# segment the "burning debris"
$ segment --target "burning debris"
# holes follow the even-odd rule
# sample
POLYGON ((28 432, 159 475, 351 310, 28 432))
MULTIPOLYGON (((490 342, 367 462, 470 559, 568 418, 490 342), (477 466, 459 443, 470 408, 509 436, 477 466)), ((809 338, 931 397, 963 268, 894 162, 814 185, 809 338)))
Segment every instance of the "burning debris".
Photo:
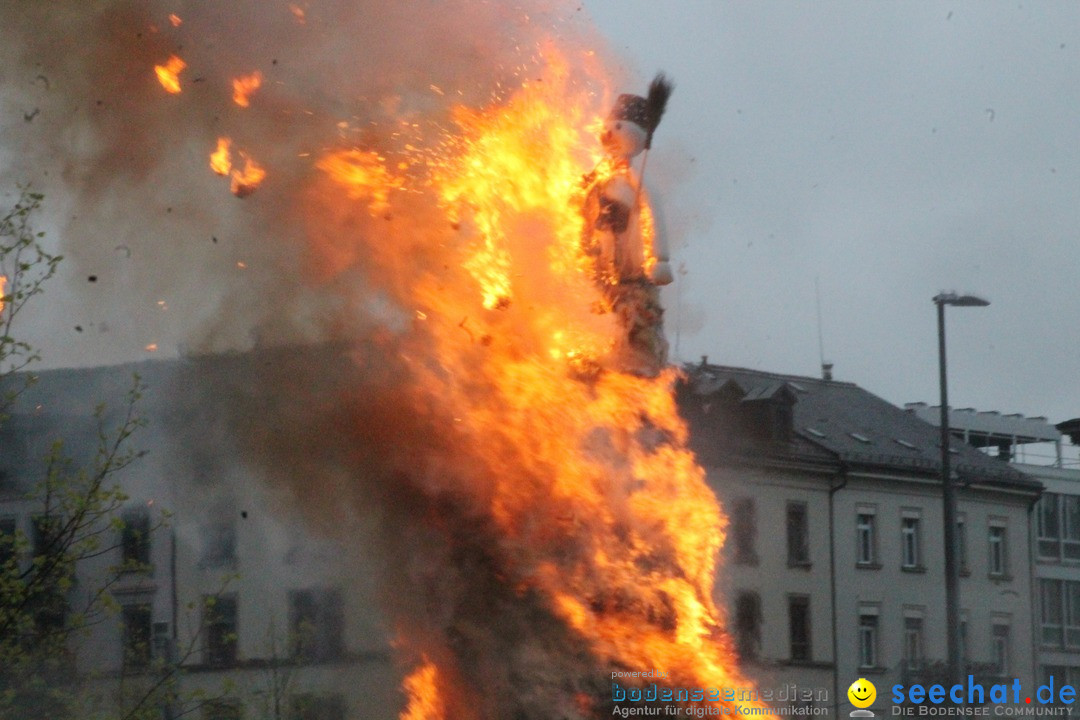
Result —
POLYGON ((242 198, 254 192, 266 177, 266 170, 245 152, 240 150, 239 154, 244 163, 241 169, 234 168, 230 175, 230 190, 237 198, 242 198))
POLYGON ((159 81, 164 89, 171 94, 179 94, 181 90, 179 75, 187 66, 186 62, 176 55, 172 55, 164 65, 155 65, 154 70, 159 81))
MULTIPOLYGON (((357 544, 357 553, 380 552, 397 655, 408 665, 404 719, 595 718, 612 714, 611 672, 662 667, 677 687, 742 685, 712 589, 726 522, 688 447, 672 391, 678 372, 665 366, 657 287, 671 281, 667 252, 631 159, 649 143, 665 99, 663 82, 646 98, 622 96, 609 116, 614 83, 584 32, 565 26, 565 12, 488 3, 303 3, 268 19, 261 3, 243 0, 224 18, 215 5, 185 5, 183 22, 141 35, 165 11, 117 0, 111 26, 85 58, 85 91, 97 90, 95 58, 107 56, 113 76, 143 78, 142 94, 110 96, 108 106, 126 110, 94 119, 101 155, 82 158, 87 216, 100 207, 178 206, 168 222, 192 224, 177 243, 176 258, 209 257, 201 271, 219 281, 235 260, 198 254, 191 237, 236 237, 253 284, 264 268, 303 267, 303 278, 271 278, 222 297, 200 331, 208 347, 241 319, 256 317, 271 338, 330 340, 350 346, 352 363, 331 395, 308 400, 333 360, 274 363, 257 385, 238 393, 231 425, 247 460, 290 491, 310 515, 348 511, 376 523, 380 530, 357 544), (207 83, 167 104, 145 73, 182 31, 184 54, 207 83), (184 174, 191 147, 206 150, 217 139, 208 164, 242 198, 272 176, 261 202, 227 210, 217 207, 204 179, 184 174), (266 56, 267 37, 281 63, 237 87, 235 72, 266 56), (182 208, 175 199, 199 192, 209 209, 182 208), (134 47, 109 47, 109 37, 125 37, 134 47)), ((166 293, 173 308, 200 305, 207 290, 179 288, 164 250, 134 224, 118 234, 148 266, 140 266, 150 308, 166 293)), ((178 94, 185 61, 175 55, 154 70, 166 91, 178 94)))
POLYGON ((235 104, 241 107, 249 107, 250 103, 250 96, 261 86, 263 77, 261 72, 257 71, 250 74, 238 77, 233 80, 233 100, 235 104))
POLYGON ((253 159, 244 151, 237 151, 244 164, 242 168, 235 168, 232 163, 230 146, 231 142, 229 138, 223 137, 218 139, 216 149, 211 153, 209 162, 211 170, 216 174, 230 177, 230 190, 235 196, 242 198, 254 192, 259 186, 266 176, 266 170, 253 159))
POLYGON ((227 176, 232 168, 230 149, 231 142, 229 138, 222 137, 218 139, 216 149, 210 156, 210 166, 213 172, 219 175, 227 176))

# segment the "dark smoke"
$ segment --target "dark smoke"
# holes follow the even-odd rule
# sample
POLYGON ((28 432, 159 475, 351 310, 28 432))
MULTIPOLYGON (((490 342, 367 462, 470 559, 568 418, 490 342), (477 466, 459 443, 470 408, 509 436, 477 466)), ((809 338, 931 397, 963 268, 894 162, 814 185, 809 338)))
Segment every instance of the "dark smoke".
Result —
MULTIPOLYGON (((216 370, 192 381, 213 407, 225 396, 228 433, 244 460, 296 497, 311 521, 346 514, 362 518, 366 533, 350 540, 360 553, 377 554, 389 616, 403 639, 403 665, 425 653, 451 677, 448 718, 581 718, 574 698, 603 696, 605 668, 554 615, 544 598, 520 582, 528 571, 501 547, 482 499, 493 470, 469 457, 453 433, 453 409, 414 389, 407 358, 424 352, 424 339, 411 336, 396 303, 395 279, 372 275, 368 255, 340 242, 341 254, 312 257, 305 238, 374 232, 351 213, 333 210, 311 167, 318 153, 334 147, 389 148, 407 123, 440 126, 452 102, 479 105, 516 83, 520 67, 533 65, 541 39, 568 34, 583 48, 585 31, 573 23, 577 3, 423 1, 299 2, 303 23, 287 2, 91 2, 8 2, 0 10, 1 185, 30 181, 48 194, 50 225, 69 259, 70 295, 57 297, 75 322, 98 330, 51 346, 55 364, 118 360, 155 341, 167 352, 207 353, 250 348, 270 359, 229 379, 216 370), (228 182, 209 173, 207 158, 220 135, 250 152, 270 173, 262 187, 242 201, 228 194, 228 182), (166 95, 151 69, 175 53, 186 61, 181 95, 166 95), (260 70, 264 83, 247 110, 231 102, 231 78, 260 70), (325 213, 313 228, 309 208, 325 201, 325 213), (456 492, 456 475, 469 475, 470 494, 456 492), (304 350, 266 349, 303 342, 304 350)), ((405 254, 402 263, 441 263, 443 259, 405 254)))
POLYGON ((50 234, 67 258, 68 293, 54 292, 47 320, 63 326, 66 334, 40 333, 48 363, 55 365, 126 361, 153 342, 165 353, 219 351, 277 342, 328 339, 356 315, 341 308, 356 299, 311 283, 318 270, 306 254, 297 196, 312 182, 314 159, 327 148, 355 146, 375 150, 391 145, 402 123, 442 124, 451 103, 483 104, 503 88, 516 86, 519 69, 532 63, 540 37, 581 34, 574 3, 550 2, 335 0, 291 3, 277 0, 142 2, 74 0, 0 3, 0 190, 10 193, 16 183, 31 183, 46 194, 50 234), (259 191, 241 201, 228 194, 228 181, 208 173, 208 156, 219 136, 228 136, 269 170, 259 191), (174 53, 185 59, 181 95, 167 95, 152 71, 174 53), (263 72, 263 85, 247 109, 232 103, 231 79, 256 70, 263 72), (183 20, 177 28, 168 19, 173 12, 183 20), (290 7, 304 10, 302 23, 290 7))

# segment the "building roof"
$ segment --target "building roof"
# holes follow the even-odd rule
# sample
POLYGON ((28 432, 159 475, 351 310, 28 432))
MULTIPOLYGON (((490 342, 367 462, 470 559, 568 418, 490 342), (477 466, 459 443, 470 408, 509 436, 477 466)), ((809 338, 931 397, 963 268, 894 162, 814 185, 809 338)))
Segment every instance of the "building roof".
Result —
POLYGON ((46 467, 43 461, 54 443, 63 442, 62 455, 77 466, 90 464, 99 445, 99 415, 107 436, 122 423, 129 408, 126 399, 139 377, 139 398, 133 409, 145 427, 137 431, 130 447, 136 449, 151 448, 186 477, 211 478, 216 471, 209 458, 237 458, 237 444, 245 442, 248 435, 295 423, 296 408, 340 381, 349 366, 348 355, 339 347, 323 345, 261 348, 259 352, 209 355, 84 368, 57 369, 9 376, 0 383, 0 392, 22 387, 31 375, 37 380, 23 389, 0 425, 0 494, 11 494, 40 479, 46 467), (263 388, 275 388, 275 393, 266 393, 263 388))
MULTIPOLYGON (((852 383, 707 364, 697 364, 686 367, 692 395, 705 402, 725 388, 730 392, 737 386, 748 398, 775 394, 781 385, 794 392, 791 418, 794 434, 786 445, 793 454, 804 455, 807 443, 828 453, 839 467, 876 470, 933 478, 940 474, 940 436, 936 427, 852 383)), ((1002 483, 1037 493, 1041 486, 1005 463, 988 456, 957 439, 950 443, 953 470, 963 482, 1002 483)), ((727 442, 723 438, 709 437, 707 442, 727 442)), ((770 452, 782 451, 774 442, 770 452)))
MULTIPOLYGON (((680 387, 680 401, 690 423, 693 445, 705 462, 736 456, 751 462, 796 463, 832 473, 847 468, 934 478, 940 473, 939 431, 934 426, 851 383, 740 368, 703 364, 686 367, 689 382, 680 387), (765 442, 744 432, 747 418, 760 429, 780 417, 791 426, 779 441, 765 442), (725 417, 708 409, 714 400, 744 409, 745 417, 725 417)), ((150 429, 192 438, 194 446, 224 441, 221 414, 232 412, 276 413, 262 404, 252 387, 289 381, 280 374, 318 359, 320 383, 334 384, 349 364, 341 349, 288 347, 259 352, 42 372, 40 381, 24 393, 7 422, 0 425, 0 476, 22 474, 23 466, 37 465, 52 436, 71 442, 75 428, 81 455, 95 447, 97 435, 93 415, 97 403, 108 402, 107 422, 116 423, 135 372, 149 388, 139 406, 144 416, 152 420, 150 429), (29 435, 35 436, 34 447, 24 446, 29 435)), ((1004 462, 983 454, 960 440, 953 440, 953 469, 964 482, 1003 483, 1037 493, 1041 486, 1004 462)), ((298 388, 309 388, 313 378, 294 378, 298 388)))

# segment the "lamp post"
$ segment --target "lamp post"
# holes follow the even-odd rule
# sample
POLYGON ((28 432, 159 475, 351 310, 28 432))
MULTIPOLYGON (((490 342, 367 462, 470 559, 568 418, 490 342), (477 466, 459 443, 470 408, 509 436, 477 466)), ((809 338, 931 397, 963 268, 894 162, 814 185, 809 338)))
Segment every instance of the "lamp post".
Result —
POLYGON ((959 570, 957 561, 956 532, 956 494, 951 475, 949 445, 950 434, 948 412, 945 327, 945 306, 968 307, 983 307, 991 304, 987 300, 974 296, 943 292, 932 298, 937 307, 941 414, 940 418, 941 474, 944 516, 944 543, 948 669, 950 685, 960 683, 961 679, 959 587, 959 570))

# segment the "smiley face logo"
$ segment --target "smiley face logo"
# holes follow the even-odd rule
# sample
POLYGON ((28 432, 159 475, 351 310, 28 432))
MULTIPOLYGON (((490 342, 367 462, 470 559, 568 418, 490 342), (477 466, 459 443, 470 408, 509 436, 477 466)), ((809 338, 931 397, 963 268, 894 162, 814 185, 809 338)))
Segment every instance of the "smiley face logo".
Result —
POLYGON ((872 683, 863 678, 858 678, 848 689, 847 694, 852 705, 858 708, 865 708, 873 704, 876 698, 876 688, 872 683))

